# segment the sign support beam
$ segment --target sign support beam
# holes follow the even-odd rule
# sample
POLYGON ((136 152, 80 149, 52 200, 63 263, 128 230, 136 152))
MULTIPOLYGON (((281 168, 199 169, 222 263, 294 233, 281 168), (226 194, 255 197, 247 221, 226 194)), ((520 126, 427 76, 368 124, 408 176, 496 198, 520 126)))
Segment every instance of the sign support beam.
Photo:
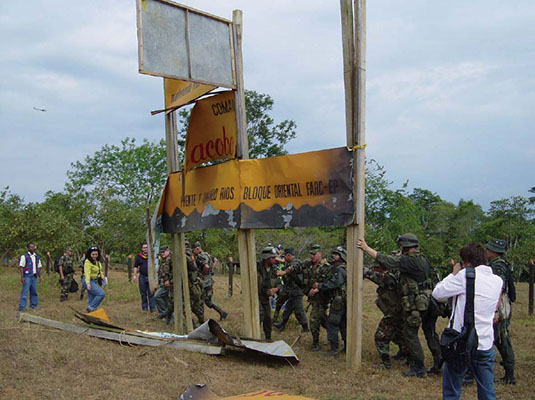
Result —
POLYGON ((366 48, 366 0, 354 0, 354 8, 351 0, 341 0, 342 31, 344 62, 344 73, 346 108, 347 145, 353 152, 355 215, 354 223, 347 227, 348 270, 347 277, 347 339, 346 366, 351 369, 360 369, 362 360, 362 320, 363 278, 363 251, 357 248, 357 238, 364 238, 365 216, 365 108, 366 48))
MULTIPOLYGON (((253 230, 245 229, 238 229, 238 244, 240 264, 242 287, 243 292, 244 332, 245 336, 257 339, 261 338, 260 328, 257 275, 255 249, 255 238, 253 230)), ((237 139, 237 157, 243 159, 248 159, 248 140, 246 124, 245 97, 243 74, 242 35, 242 14, 241 10, 233 10, 233 24, 234 54, 236 73, 236 93, 235 100, 237 139)))

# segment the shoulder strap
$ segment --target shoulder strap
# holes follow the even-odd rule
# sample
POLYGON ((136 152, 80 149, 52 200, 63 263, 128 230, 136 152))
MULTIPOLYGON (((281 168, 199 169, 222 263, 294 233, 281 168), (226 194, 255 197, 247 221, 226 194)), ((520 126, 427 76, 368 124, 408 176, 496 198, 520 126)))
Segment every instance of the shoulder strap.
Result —
POLYGON ((464 313, 464 325, 468 328, 474 327, 474 307, 475 285, 475 269, 472 267, 466 267, 466 303, 464 313))

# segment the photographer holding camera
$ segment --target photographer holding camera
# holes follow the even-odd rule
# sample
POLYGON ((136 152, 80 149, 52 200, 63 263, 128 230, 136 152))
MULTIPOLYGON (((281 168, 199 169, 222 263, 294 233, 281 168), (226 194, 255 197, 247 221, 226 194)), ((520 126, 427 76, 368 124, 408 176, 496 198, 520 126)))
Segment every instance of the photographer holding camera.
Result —
MULTIPOLYGON (((494 384, 494 352, 493 348, 494 336, 493 324, 497 318, 497 310, 503 282, 498 276, 494 275, 491 267, 487 266, 487 261, 483 247, 476 243, 470 243, 461 248, 459 252, 462 262, 455 265, 452 272, 447 277, 437 284, 432 294, 435 299, 442 300, 454 296, 453 311, 450 321, 449 334, 461 337, 466 331, 465 322, 465 308, 470 304, 471 311, 469 325, 475 327, 475 339, 474 348, 463 349, 468 356, 462 359, 449 361, 448 357, 444 356, 446 361, 443 373, 442 392, 443 399, 459 399, 461 394, 461 386, 464 375, 468 369, 472 372, 477 384, 478 399, 496 399, 494 384), (467 297, 468 279, 471 279, 470 299, 467 297)), ((467 347, 472 344, 468 341, 467 347)))
POLYGON ((101 250, 95 246, 89 248, 85 254, 84 271, 82 279, 82 288, 87 290, 88 296, 88 301, 87 312, 95 311, 103 300, 105 296, 105 291, 100 287, 105 287, 107 284, 107 277, 103 277, 101 259, 101 250))

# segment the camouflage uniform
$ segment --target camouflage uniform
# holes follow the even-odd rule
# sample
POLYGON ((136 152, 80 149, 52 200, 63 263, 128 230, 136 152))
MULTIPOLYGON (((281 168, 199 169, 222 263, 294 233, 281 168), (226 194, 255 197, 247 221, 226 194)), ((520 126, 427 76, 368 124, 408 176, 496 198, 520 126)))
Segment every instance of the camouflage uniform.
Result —
POLYGON ((327 318, 327 336, 330 346, 330 350, 326 355, 335 355, 338 351, 338 333, 339 331, 345 346, 346 338, 346 319, 347 315, 346 283, 347 275, 345 261, 345 249, 344 252, 344 259, 340 259, 340 262, 335 262, 330 275, 327 280, 322 283, 318 283, 319 294, 330 298, 329 314, 327 318))
MULTIPOLYGON (((279 317, 280 311, 285 303, 289 300, 290 294, 286 285, 283 278, 279 278, 279 290, 277 293, 275 309, 273 319, 278 321, 279 317)), ((282 271, 286 268, 285 263, 280 263, 277 268, 282 271)))
MULTIPOLYGON (((326 293, 316 293, 313 297, 308 297, 308 301, 312 308, 309 317, 309 325, 313 340, 313 350, 319 350, 319 344, 320 326, 327 327, 327 310, 330 298, 326 293)), ((322 283, 327 282, 332 272, 333 268, 324 258, 315 266, 309 259, 304 265, 304 291, 307 296, 312 288, 314 283, 322 283)))
POLYGON ((397 272, 382 270, 375 268, 364 267, 364 277, 377 284, 377 294, 376 305, 382 311, 383 316, 378 325, 374 335, 376 348, 386 368, 391 367, 389 348, 391 342, 395 343, 399 348, 399 354, 408 355, 408 350, 404 340, 402 332, 403 322, 403 314, 401 306, 401 296, 399 290, 399 275, 397 272))
POLYGON ((186 249, 186 256, 188 275, 188 280, 190 296, 190 304, 192 312, 197 318, 200 325, 204 322, 204 304, 202 298, 202 283, 197 266, 190 251, 186 249))
MULTIPOLYGON (((423 319, 427 322, 427 315, 432 287, 430 279, 430 264, 426 257, 418 253, 411 253, 399 256, 385 255, 377 252, 376 262, 380 267, 395 271, 399 271, 400 275, 401 302, 403 310, 403 334, 409 353, 411 370, 406 372, 406 375, 417 375, 422 377, 426 375, 423 350, 418 337, 418 331, 423 319)), ((429 325, 425 324, 426 329, 424 333, 429 347, 433 355, 434 360, 440 360, 440 347, 438 337, 434 329, 429 329, 429 325)))
MULTIPOLYGON (((154 300, 159 314, 158 314, 157 318, 161 319, 167 316, 167 308, 169 297, 169 289, 165 287, 164 283, 169 277, 169 271, 172 270, 171 263, 171 257, 170 255, 166 258, 162 258, 161 263, 158 269, 158 288, 154 295, 154 300)), ((171 277, 171 283, 172 281, 172 275, 171 277)))
POLYGON ((501 301, 500 311, 498 315, 498 323, 494 325, 494 343, 502 358, 501 364, 504 368, 505 372, 504 378, 502 378, 502 382, 516 384, 516 379, 514 375, 515 357, 509 332, 509 327, 512 314, 511 302, 516 301, 516 290, 514 284, 510 267, 508 263, 502 257, 498 256, 489 260, 489 265, 492 269, 494 274, 502 278, 504 283, 501 301), (508 313, 501 311, 508 307, 510 308, 508 313))
POLYGON ((202 299, 208 308, 211 308, 218 312, 220 316, 220 320, 224 320, 228 314, 220 308, 217 304, 212 301, 214 280, 213 279, 213 265, 212 258, 207 252, 203 252, 198 254, 195 260, 202 282, 202 299), (203 267, 206 265, 210 266, 208 270, 203 267))
POLYGON ((64 301, 67 300, 69 292, 72 282, 75 271, 74 270, 74 256, 68 256, 65 254, 59 259, 59 265, 63 272, 64 280, 62 284, 61 283, 61 288, 60 301, 64 301))
MULTIPOLYGON (((293 313, 304 331, 308 331, 308 325, 305 311, 303 305, 303 269, 301 261, 294 257, 290 262, 285 263, 283 269, 286 273, 282 278, 282 283, 279 284, 279 290, 278 294, 281 293, 281 287, 285 295, 280 296, 281 297, 285 297, 288 301, 284 310, 281 323, 275 325, 279 331, 283 330, 291 315, 293 313)), ((277 299, 277 305, 279 301, 279 297, 277 299)))
POLYGON ((270 296, 267 291, 277 287, 279 281, 276 274, 276 268, 273 264, 268 267, 264 266, 264 260, 257 262, 257 278, 258 286, 259 308, 259 318, 263 328, 266 340, 271 340, 272 323, 271 318, 271 313, 270 296))

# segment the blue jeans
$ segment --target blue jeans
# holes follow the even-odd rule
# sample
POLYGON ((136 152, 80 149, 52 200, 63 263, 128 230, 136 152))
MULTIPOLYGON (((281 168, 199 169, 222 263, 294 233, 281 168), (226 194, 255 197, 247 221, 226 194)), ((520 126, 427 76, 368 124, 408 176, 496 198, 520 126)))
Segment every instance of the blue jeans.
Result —
POLYGON ((88 307, 89 311, 95 311, 103 300, 105 296, 105 292, 98 284, 97 279, 91 279, 90 282, 91 286, 91 290, 88 290, 85 280, 85 276, 82 276, 82 286, 83 290, 87 290, 88 296, 88 307))
MULTIPOLYGON (((496 400, 494 385, 494 359, 495 353, 492 347, 489 351, 477 351, 475 357, 471 360, 470 367, 477 385, 478 400, 496 400)), ((442 396, 443 400, 455 400, 460 399, 462 380, 469 366, 465 367, 460 370, 450 367, 446 362, 443 373, 442 392, 442 396)))
POLYGON ((155 305, 154 298, 149 286, 149 280, 147 276, 140 274, 139 277, 139 289, 141 296, 142 306, 142 310, 146 311, 150 305, 150 310, 152 313, 155 309, 155 305))
POLYGON ((24 311, 26 307, 27 302, 28 292, 30 293, 30 308, 36 309, 38 304, 37 285, 37 276, 25 276, 25 280, 22 286, 21 292, 20 294, 18 310, 20 311, 24 311))

